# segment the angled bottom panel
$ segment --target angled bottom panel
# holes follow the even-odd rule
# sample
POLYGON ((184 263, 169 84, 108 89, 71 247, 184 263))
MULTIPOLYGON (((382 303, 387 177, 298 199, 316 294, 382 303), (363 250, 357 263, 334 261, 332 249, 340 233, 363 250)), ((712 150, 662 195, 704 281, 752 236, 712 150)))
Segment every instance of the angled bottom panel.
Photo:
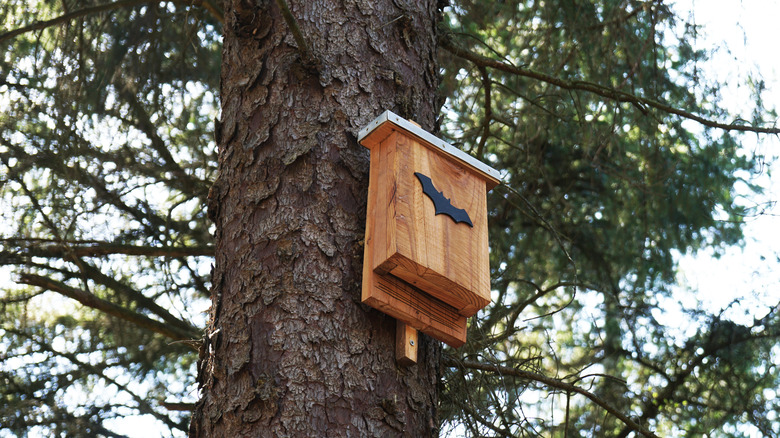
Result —
POLYGON ((414 328, 454 347, 458 347, 464 344, 466 340, 466 317, 460 315, 455 308, 390 275, 380 275, 370 271, 364 273, 362 299, 364 303, 385 313, 409 325, 414 328))

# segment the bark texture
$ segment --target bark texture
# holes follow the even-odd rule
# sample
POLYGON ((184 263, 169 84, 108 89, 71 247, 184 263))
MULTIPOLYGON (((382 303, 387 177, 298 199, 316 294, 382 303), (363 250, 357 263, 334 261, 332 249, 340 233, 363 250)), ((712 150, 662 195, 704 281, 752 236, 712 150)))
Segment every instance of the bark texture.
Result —
POLYGON ((426 129, 433 130, 440 105, 436 97, 439 76, 435 60, 437 9, 435 0, 287 1, 315 61, 305 62, 275 0, 226 0, 222 85, 222 124, 218 124, 219 176, 209 196, 209 212, 216 225, 216 263, 213 277, 211 318, 198 372, 203 391, 191 424, 191 437, 288 436, 431 436, 437 434, 437 381, 440 346, 436 341, 421 338, 418 365, 399 369, 394 360, 395 320, 360 304, 362 258, 368 175, 368 151, 355 141, 358 130, 387 108, 418 122, 426 129))

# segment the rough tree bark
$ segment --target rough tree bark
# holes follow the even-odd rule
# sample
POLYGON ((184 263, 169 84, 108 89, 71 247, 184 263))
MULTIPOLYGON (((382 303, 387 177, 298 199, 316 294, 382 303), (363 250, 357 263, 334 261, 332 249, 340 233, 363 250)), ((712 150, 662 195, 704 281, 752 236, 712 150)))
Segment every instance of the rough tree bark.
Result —
POLYGON ((361 272, 367 191, 368 151, 356 143, 356 133, 385 108, 412 119, 431 131, 441 104, 437 102, 436 27, 438 16, 436 0, 287 1, 307 47, 301 47, 279 9, 279 2, 264 0, 228 0, 225 7, 221 126, 217 126, 220 172, 209 196, 209 212, 216 225, 216 262, 213 275, 211 316, 198 370, 202 393, 191 423, 191 437, 278 436, 429 436, 437 434, 437 381, 440 347, 437 341, 421 340, 418 365, 398 369, 394 359, 394 320, 360 304, 361 272))

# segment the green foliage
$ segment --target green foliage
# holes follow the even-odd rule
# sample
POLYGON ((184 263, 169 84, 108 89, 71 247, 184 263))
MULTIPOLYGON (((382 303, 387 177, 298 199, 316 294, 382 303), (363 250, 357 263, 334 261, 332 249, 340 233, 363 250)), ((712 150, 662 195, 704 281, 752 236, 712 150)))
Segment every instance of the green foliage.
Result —
MULTIPOLYGON (((609 404, 624 408, 660 434, 730 435, 729 430, 744 430, 746 424, 771 436, 780 427, 765 417, 775 402, 763 397, 762 390, 780 384, 770 349, 777 344, 777 326, 742 327, 749 335, 731 338, 720 347, 688 355, 673 327, 664 326, 657 319, 676 284, 676 256, 704 248, 722 248, 740 243, 745 208, 737 202, 736 187, 740 184, 758 194, 760 189, 750 184, 750 176, 759 172, 760 159, 741 150, 738 137, 716 129, 693 134, 690 121, 646 106, 606 99, 591 92, 563 88, 537 79, 474 64, 447 52, 443 53, 445 109, 444 131, 453 142, 502 171, 505 184, 489 194, 492 285, 496 301, 472 323, 467 346, 451 353, 453 360, 474 360, 534 371, 584 385, 609 404)), ((693 49, 695 27, 671 39, 676 18, 666 5, 656 2, 611 1, 485 2, 456 1, 445 16, 442 33, 462 47, 489 58, 576 84, 595 84, 662 102, 687 112, 716 120, 728 117, 722 108, 699 104, 702 95, 716 94, 718 83, 707 87, 700 78, 703 55, 693 49)), ((485 378, 452 368, 447 375, 443 420, 466 425, 473 435, 551 435, 567 429, 570 436, 627 436, 625 425, 587 400, 516 379, 485 378), (475 422, 471 412, 478 412, 482 422, 475 422)), ((702 309, 689 309, 693 322, 715 317, 702 309)), ((694 338, 716 336, 704 323, 694 338)), ((735 333, 735 324, 725 333, 735 333)))
MULTIPOLYGON (((0 296, 0 423, 5 433, 56 436, 121 436, 122 430, 110 420, 132 415, 146 415, 180 437, 187 430, 189 414, 166 409, 162 402, 193 402, 196 354, 188 340, 198 341, 208 302, 208 265, 212 238, 205 212, 206 197, 217 163, 211 123, 216 113, 216 91, 220 65, 220 24, 202 9, 166 3, 142 4, 79 16, 62 25, 31 32, 0 42, 0 200, 2 213, 0 239, 0 277, 9 276, 16 284, 4 284, 0 296)), ((8 0, 0 11, 0 33, 105 3, 93 1, 44 1, 8 0)))

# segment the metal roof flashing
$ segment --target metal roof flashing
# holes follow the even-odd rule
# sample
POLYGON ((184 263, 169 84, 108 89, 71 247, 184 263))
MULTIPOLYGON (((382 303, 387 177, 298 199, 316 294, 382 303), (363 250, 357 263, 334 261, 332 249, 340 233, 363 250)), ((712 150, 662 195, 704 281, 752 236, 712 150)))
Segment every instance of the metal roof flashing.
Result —
POLYGON ((396 127, 413 135, 429 146, 451 156, 471 168, 478 173, 484 176, 487 181, 493 185, 500 184, 501 181, 499 172, 476 158, 466 153, 446 142, 436 137, 415 124, 387 110, 359 131, 358 140, 360 143, 374 131, 385 123, 390 123, 396 127))

